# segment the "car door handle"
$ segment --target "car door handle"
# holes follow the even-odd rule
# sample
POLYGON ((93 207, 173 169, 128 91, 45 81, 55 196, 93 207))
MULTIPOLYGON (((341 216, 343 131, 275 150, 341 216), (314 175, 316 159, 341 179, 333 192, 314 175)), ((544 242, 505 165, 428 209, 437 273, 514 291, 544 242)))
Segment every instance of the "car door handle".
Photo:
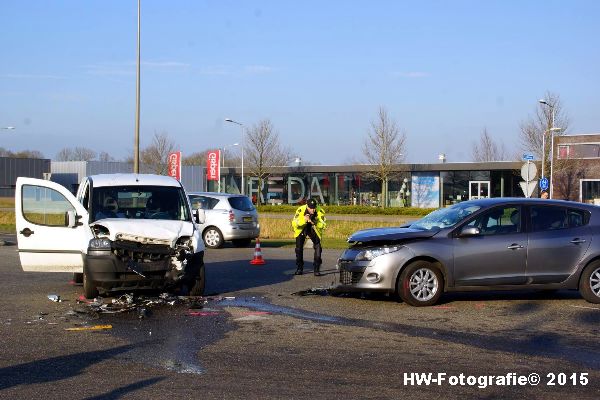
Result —
POLYGON ((583 239, 576 238, 570 241, 570 242, 574 244, 576 244, 585 243, 586 241, 587 240, 583 239))
POLYGON ((514 243, 516 244, 513 244, 507 247, 507 248, 512 250, 517 249, 522 249, 523 247, 524 246, 514 243))
POLYGON ((34 234, 34 231, 33 231, 28 228, 25 228, 19 232, 21 234, 26 237, 28 237, 33 234, 34 234))

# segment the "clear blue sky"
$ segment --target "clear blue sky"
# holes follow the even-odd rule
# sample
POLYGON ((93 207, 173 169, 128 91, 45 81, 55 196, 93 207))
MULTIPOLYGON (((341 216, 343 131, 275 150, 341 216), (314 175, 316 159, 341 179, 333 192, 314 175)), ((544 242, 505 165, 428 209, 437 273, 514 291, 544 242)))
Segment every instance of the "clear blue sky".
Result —
MULTIPOLYGON (((187 154, 240 141, 240 127, 223 122, 229 117, 249 125, 268 117, 279 132, 281 141, 307 162, 331 165, 358 158, 366 132, 380 105, 384 106, 407 134, 407 159, 418 163, 437 162, 437 155, 445 151, 449 161, 470 161, 470 148, 484 127, 511 150, 517 150, 519 123, 533 114, 539 98, 548 90, 559 94, 572 120, 571 133, 600 132, 600 1, 479 1, 226 1, 172 1, 142 0, 141 146, 148 144, 154 132, 167 132, 187 154)), ((0 146, 12 150, 37 149, 51 159, 63 147, 85 146, 124 159, 133 149, 135 102, 135 75, 137 0, 59 1, 1 0, 0 5, 0 126, 16 126, 15 131, 0 130, 0 146)))

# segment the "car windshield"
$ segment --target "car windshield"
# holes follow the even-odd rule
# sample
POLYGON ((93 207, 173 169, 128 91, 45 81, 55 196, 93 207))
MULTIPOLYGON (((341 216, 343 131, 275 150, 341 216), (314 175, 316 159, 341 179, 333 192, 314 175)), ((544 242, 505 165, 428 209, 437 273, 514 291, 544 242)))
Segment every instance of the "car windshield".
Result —
POLYGON ((180 187, 158 186, 112 186, 108 187, 98 187, 93 189, 90 213, 93 217, 93 221, 109 218, 148 219, 179 220, 190 221, 190 215, 185 195, 180 187))
POLYGON ((422 230, 431 230, 452 227, 466 218, 473 213, 481 208, 480 206, 471 204, 459 203, 447 208, 441 208, 431 213, 410 225, 410 228, 422 230))

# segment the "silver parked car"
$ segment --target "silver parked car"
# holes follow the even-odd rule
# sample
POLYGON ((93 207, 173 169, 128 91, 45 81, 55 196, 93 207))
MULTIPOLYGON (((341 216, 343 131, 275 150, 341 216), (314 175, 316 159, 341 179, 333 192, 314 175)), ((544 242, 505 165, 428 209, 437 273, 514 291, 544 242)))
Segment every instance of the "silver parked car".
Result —
POLYGON ((409 225, 396 228, 378 228, 358 231, 349 237, 350 246, 342 253, 337 263, 340 290, 394 292, 407 303, 416 306, 435 305, 443 292, 490 289, 499 290, 530 289, 578 289, 586 301, 600 304, 600 207, 574 202, 534 199, 496 198, 468 201, 440 209, 409 225))
POLYGON ((200 227, 205 245, 210 248, 218 248, 222 246, 224 241, 232 241, 234 245, 239 247, 246 246, 254 239, 258 237, 260 233, 260 229, 257 210, 247 196, 232 194, 209 192, 195 192, 188 195, 193 209, 201 209, 205 210, 206 220, 200 227))

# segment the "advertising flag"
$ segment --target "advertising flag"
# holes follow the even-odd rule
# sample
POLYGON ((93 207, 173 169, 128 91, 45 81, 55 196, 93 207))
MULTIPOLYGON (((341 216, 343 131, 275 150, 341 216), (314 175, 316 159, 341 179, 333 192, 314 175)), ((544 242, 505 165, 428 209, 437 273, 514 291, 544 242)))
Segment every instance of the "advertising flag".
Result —
POLYGON ((207 154, 207 181, 220 181, 220 150, 210 150, 207 154))
POLYGON ((181 180, 181 151, 173 152, 168 154, 168 175, 177 179, 177 180, 181 180))

